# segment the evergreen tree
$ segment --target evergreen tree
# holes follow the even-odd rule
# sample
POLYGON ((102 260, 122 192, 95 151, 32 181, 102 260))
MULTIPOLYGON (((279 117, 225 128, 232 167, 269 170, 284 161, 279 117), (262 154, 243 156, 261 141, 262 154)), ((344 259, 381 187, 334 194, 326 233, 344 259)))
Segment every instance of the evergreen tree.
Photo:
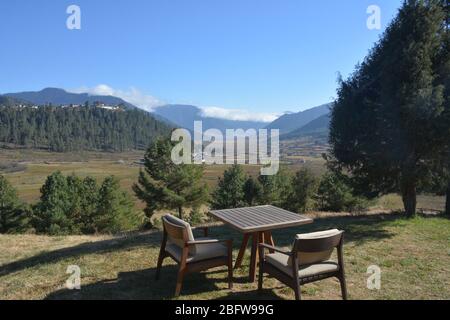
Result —
POLYGON ((113 233, 138 227, 139 218, 134 211, 134 204, 129 195, 120 189, 119 181, 113 177, 106 177, 99 189, 95 179, 88 176, 84 180, 74 175, 65 177, 59 171, 49 176, 41 190, 41 198, 38 204, 33 209, 33 224, 36 230, 40 233, 55 235, 74 234, 113 233))
POLYGON ((94 220, 94 225, 97 233, 116 233, 123 230, 129 230, 136 226, 137 216, 134 210, 134 206, 132 201, 128 194, 120 189, 119 181, 115 177, 111 176, 104 180, 98 194, 98 205, 94 220))
POLYGON ((84 220, 84 216, 85 212, 83 207, 85 195, 84 185, 82 179, 73 174, 67 177, 66 176, 67 186, 67 191, 70 195, 69 206, 67 209, 66 214, 71 222, 71 233, 76 234, 80 233, 83 228, 84 220))
POLYGON ((260 183, 251 176, 247 178, 243 187, 244 194, 244 198, 248 206, 254 206, 261 197, 262 195, 262 187, 260 183))
POLYGON ((319 185, 316 198, 318 206, 321 210, 338 212, 343 211, 347 209, 351 206, 353 199, 352 190, 348 183, 347 184, 343 175, 338 174, 331 172, 327 172, 322 178, 319 185))
POLYGON ((166 136, 171 132, 168 125, 155 119, 147 112, 140 110, 107 110, 90 106, 65 108, 57 107, 40 107, 36 109, 29 107, 21 108, 0 106, 0 142, 33 148, 43 148, 58 152, 76 151, 83 150, 124 151, 136 149, 141 150, 145 149, 152 140, 159 136, 166 136))
POLYGON ((305 168, 297 172, 292 180, 292 190, 288 197, 287 205, 289 210, 300 213, 304 213, 308 210, 313 208, 313 199, 317 191, 318 184, 317 180, 310 170, 305 168))
POLYGON ((22 231, 26 227, 27 221, 27 215, 26 211, 23 207, 19 200, 15 189, 9 183, 4 176, 0 175, 0 234, 9 233, 14 233, 22 231))
POLYGON ((174 164, 171 158, 173 143, 167 139, 157 139, 149 148, 144 158, 144 170, 141 170, 139 174, 138 183, 133 186, 133 190, 138 198, 146 203, 146 207, 144 211, 147 218, 147 224, 151 227, 151 218, 155 211, 164 209, 173 210, 178 210, 179 217, 183 219, 183 208, 191 207, 197 207, 206 202, 208 197, 208 191, 206 185, 201 180, 203 173, 203 166, 182 164, 178 165, 174 164))
POLYGON ((35 207, 33 211, 35 220, 34 223, 35 227, 38 232, 52 235, 63 234, 69 234, 72 232, 73 222, 70 217, 70 210, 72 206, 71 200, 74 195, 70 193, 68 186, 67 179, 58 171, 49 176, 42 187, 40 201, 35 207))
POLYGON ((440 52, 437 56, 437 75, 435 82, 439 84, 443 84, 445 89, 444 96, 445 101, 444 103, 445 109, 441 117, 440 126, 445 147, 438 162, 441 166, 438 171, 441 174, 440 177, 444 178, 446 201, 445 213, 450 217, 450 34, 449 30, 450 16, 450 2, 447 0, 442 0, 443 6, 447 18, 445 22, 444 29, 445 30, 444 39, 440 52))
POLYGON ((212 205, 213 209, 225 209, 242 207, 246 205, 245 195, 244 190, 244 185, 247 179, 247 178, 241 166, 236 164, 224 171, 223 177, 219 179, 218 185, 213 193, 212 198, 212 205))
POLYGON ((278 172, 274 175, 261 175, 257 178, 262 187, 262 192, 261 196, 258 201, 260 204, 267 205, 272 205, 287 209, 289 206, 288 201, 288 197, 291 193, 292 183, 292 176, 286 168, 281 167, 278 172))
POLYGON ((99 200, 99 188, 96 180, 88 175, 83 181, 83 195, 81 203, 82 213, 82 232, 88 234, 95 233, 96 231, 95 221, 97 213, 97 209, 99 200))
POLYGON ((371 197, 393 192, 401 192, 406 214, 410 217, 416 213, 416 193, 418 185, 430 171, 429 159, 434 159, 443 146, 441 132, 436 125, 444 113, 444 84, 439 81, 436 70, 439 63, 436 58, 442 48, 445 32, 443 25, 446 19, 440 0, 406 0, 396 17, 387 29, 382 38, 372 50, 369 55, 348 80, 341 82, 336 103, 333 109, 330 130, 330 137, 332 164, 337 169, 344 168, 350 171, 357 190, 371 197))

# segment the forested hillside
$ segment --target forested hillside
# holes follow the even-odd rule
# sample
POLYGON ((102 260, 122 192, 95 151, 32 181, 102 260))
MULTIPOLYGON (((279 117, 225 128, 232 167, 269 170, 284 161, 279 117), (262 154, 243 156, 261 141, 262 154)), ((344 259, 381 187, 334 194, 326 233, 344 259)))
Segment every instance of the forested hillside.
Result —
POLYGON ((139 110, 110 110, 93 107, 64 108, 58 107, 42 107, 36 108, 26 107, 22 108, 12 107, 0 107, 0 143, 33 148, 42 148, 59 152, 89 150, 114 151, 125 151, 135 149, 145 149, 154 138, 161 135, 170 134, 169 126, 155 119, 149 113, 139 110))

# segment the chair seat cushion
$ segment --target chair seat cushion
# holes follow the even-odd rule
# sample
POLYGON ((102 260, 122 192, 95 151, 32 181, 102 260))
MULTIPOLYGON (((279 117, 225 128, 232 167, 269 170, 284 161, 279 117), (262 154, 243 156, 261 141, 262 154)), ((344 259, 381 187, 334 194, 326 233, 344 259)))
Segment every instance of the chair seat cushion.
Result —
MULTIPOLYGON (((335 262, 331 260, 327 260, 315 264, 299 266, 299 270, 298 274, 299 278, 302 278, 317 275, 328 273, 335 272, 339 270, 339 265, 335 262)), ((288 262, 289 256, 279 253, 272 254, 265 255, 265 261, 284 273, 292 277, 292 266, 288 262)))
MULTIPOLYGON (((195 254, 189 254, 188 257, 187 262, 190 263, 220 257, 228 257, 228 250, 227 246, 222 243, 209 243, 211 244, 196 245, 196 249, 195 254)), ((178 245, 174 244, 169 241, 166 246, 166 251, 168 252, 180 263, 182 255, 182 250, 178 245)), ((210 238, 196 238, 196 241, 215 240, 210 238)))

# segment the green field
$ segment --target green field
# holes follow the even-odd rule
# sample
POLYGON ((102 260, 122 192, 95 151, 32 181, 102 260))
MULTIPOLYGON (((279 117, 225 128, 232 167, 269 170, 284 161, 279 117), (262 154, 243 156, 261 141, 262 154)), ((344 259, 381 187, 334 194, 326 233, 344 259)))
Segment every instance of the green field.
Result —
MULTIPOLYGON (((58 170, 67 175, 74 174, 81 176, 91 175, 100 180, 109 175, 114 175, 119 179, 122 187, 132 195, 131 187, 137 180, 138 173, 140 169, 139 161, 143 156, 143 152, 117 153, 97 153, 93 152, 69 153, 53 153, 41 151, 23 150, 2 150, 0 152, 0 168, 8 168, 14 163, 20 165, 13 170, 2 172, 17 190, 21 199, 26 202, 33 203, 39 199, 41 187, 47 176, 58 170)), ((303 167, 311 169, 314 174, 319 176, 325 172, 325 162, 321 157, 295 156, 296 160, 302 159, 302 163, 295 161, 291 164, 286 165, 289 170, 294 172, 303 167)), ((445 197, 419 195, 418 200, 418 208, 429 210, 443 210, 445 205, 445 197)), ((382 197, 376 202, 373 209, 382 210, 402 210, 401 198, 395 194, 382 197)), ((204 180, 212 191, 216 185, 219 178, 228 165, 213 165, 205 167, 204 180)), ((260 167, 254 165, 245 165, 244 169, 249 175, 258 176, 260 167)), ((135 198, 137 208, 143 208, 143 204, 135 198)))
MULTIPOLYGON (((156 262, 162 234, 158 231, 113 237, 78 236, 54 237, 27 235, 0 235, 0 299, 172 299, 177 273, 174 263, 167 260, 163 268, 161 281, 154 281, 156 262), (66 272, 69 265, 78 265, 81 270, 81 290, 70 291, 64 287, 69 276, 66 272)), ((396 214, 374 214, 365 216, 327 215, 322 217, 319 213, 311 225, 274 232, 276 246, 290 246, 295 233, 336 228, 346 230, 344 255, 350 299, 450 299, 450 220, 437 216, 408 219, 396 214), (367 268, 374 264, 381 268, 381 290, 371 290, 367 289, 367 268)), ((258 295, 256 283, 248 283, 249 256, 247 252, 243 267, 235 272, 233 291, 227 290, 226 268, 219 268, 187 276, 180 299, 293 299, 293 291, 273 279, 265 279, 263 293, 258 295)), ((329 279, 302 287, 303 299, 341 299, 337 280, 329 279)), ((226 226, 217 225, 211 228, 211 237, 234 238, 234 257, 236 257, 242 236, 226 226)))

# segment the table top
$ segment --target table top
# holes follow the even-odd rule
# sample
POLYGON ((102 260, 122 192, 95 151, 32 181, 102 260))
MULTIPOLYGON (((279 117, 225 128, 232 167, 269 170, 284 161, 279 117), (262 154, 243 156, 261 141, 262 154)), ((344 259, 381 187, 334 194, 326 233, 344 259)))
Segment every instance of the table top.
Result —
POLYGON ((295 213, 270 205, 264 205, 266 206, 261 206, 241 208, 220 210, 214 210, 210 211, 210 215, 223 222, 228 224, 243 233, 248 233, 273 230, 313 223, 313 220, 303 215, 295 213))

